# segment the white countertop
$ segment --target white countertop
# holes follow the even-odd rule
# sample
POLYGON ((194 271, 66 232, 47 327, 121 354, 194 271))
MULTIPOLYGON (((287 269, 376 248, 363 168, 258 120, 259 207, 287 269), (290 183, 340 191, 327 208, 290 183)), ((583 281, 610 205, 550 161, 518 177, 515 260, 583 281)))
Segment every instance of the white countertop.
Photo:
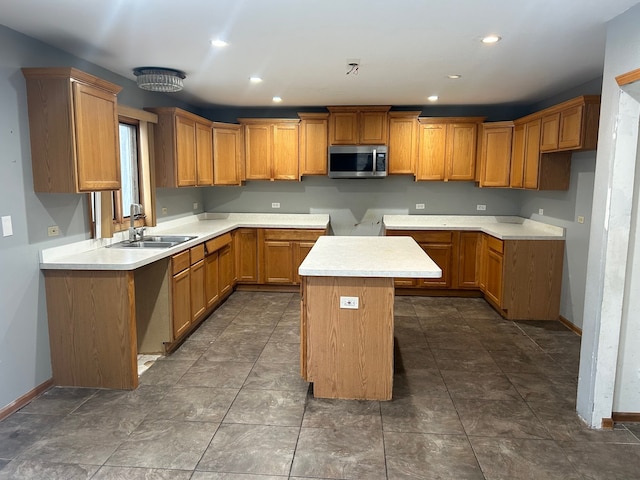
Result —
POLYGON ((155 227, 147 228, 145 235, 187 235, 197 237, 170 248, 150 248, 146 249, 130 248, 105 248, 110 244, 118 242, 126 238, 127 232, 118 233, 111 239, 103 239, 89 240, 43 250, 40 253, 40 269, 80 270, 133 270, 179 252, 239 227, 258 228, 281 228, 326 229, 329 223, 329 214, 267 214, 237 213, 221 214, 205 213, 163 223, 155 227))
POLYGON ((516 216, 474 216, 454 215, 450 216, 442 215, 384 215, 383 222, 385 228, 391 230, 464 230, 481 231, 502 240, 562 240, 565 236, 564 228, 516 216))
POLYGON ((411 237, 355 236, 323 236, 318 239, 305 259, 300 266, 298 271, 301 276, 393 277, 426 278, 438 278, 443 274, 437 265, 411 237))

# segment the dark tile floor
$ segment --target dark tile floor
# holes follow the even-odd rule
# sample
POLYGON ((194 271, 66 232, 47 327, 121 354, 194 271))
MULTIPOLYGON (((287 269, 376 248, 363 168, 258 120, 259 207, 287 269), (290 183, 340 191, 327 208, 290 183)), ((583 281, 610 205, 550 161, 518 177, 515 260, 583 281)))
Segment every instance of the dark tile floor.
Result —
POLYGON ((297 294, 236 292, 172 355, 158 361, 141 376, 141 387, 131 392, 55 387, 0 423, 0 479, 134 479, 251 480, 297 479, 564 479, 640 479, 640 426, 618 424, 613 431, 590 431, 577 418, 574 408, 580 338, 556 322, 511 322, 502 319, 481 299, 396 297, 396 349, 394 399, 390 402, 321 400, 309 396, 309 387, 299 376, 299 298, 297 294))

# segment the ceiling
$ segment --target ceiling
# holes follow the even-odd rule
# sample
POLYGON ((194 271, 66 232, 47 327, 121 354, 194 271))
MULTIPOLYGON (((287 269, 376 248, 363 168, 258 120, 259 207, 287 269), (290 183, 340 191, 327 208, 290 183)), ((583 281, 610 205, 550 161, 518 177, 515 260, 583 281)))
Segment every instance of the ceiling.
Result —
POLYGON ((281 106, 364 105, 426 105, 430 95, 439 95, 439 105, 509 104, 537 102, 602 75, 607 22, 637 4, 637 0, 230 0, 6 0, 0 3, 0 23, 133 80, 133 68, 141 66, 164 66, 185 71, 185 90, 175 96, 201 105, 272 106, 274 95, 282 98, 281 106), (503 38, 494 45, 484 45, 480 39, 491 32, 503 38), (224 39, 230 44, 223 48, 212 48, 210 39, 224 39), (349 62, 359 62, 358 71, 347 75, 349 62), (251 76, 263 77, 258 85, 249 82, 251 76), (461 79, 448 79, 449 74, 460 74, 461 79))

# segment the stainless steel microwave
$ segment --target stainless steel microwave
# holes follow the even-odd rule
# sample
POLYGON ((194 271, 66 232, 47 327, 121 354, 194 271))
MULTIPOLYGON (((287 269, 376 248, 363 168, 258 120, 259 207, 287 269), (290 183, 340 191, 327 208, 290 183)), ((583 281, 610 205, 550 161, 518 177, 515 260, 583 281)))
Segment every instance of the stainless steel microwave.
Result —
POLYGON ((377 178, 387 176, 388 165, 387 158, 387 146, 381 145, 362 145, 354 146, 342 145, 340 146, 330 146, 328 157, 328 174, 330 178, 377 178))

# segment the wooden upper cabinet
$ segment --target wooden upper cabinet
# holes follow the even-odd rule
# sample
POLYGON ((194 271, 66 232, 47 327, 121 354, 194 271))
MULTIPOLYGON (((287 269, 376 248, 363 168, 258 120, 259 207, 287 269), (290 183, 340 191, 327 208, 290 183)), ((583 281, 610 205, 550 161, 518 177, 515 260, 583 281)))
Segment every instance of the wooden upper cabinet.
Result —
POLYGON ((299 172, 300 176, 307 175, 327 175, 328 157, 328 119, 329 115, 325 113, 298 113, 301 120, 299 134, 299 150, 300 154, 299 163, 299 172))
POLYGON ((418 164, 416 168, 416 180, 433 180, 454 181, 467 180, 471 181, 475 179, 478 126, 485 119, 482 117, 420 117, 419 124, 418 164))
POLYGON ((230 124, 213 122, 213 185, 240 185, 242 181, 243 161, 242 126, 237 124, 230 124))
POLYGON ((594 150, 597 146, 597 135, 600 105, 600 96, 582 96, 554 106, 544 110, 542 118, 542 131, 540 145, 540 152, 548 152, 570 150, 594 150))
POLYGON ((514 126, 513 133, 512 148, 511 157, 509 186, 513 188, 523 188, 524 172, 525 138, 525 124, 518 124, 514 126))
POLYGON ((538 175, 540 155, 540 148, 541 128, 542 126, 541 119, 536 119, 525 123, 524 144, 524 160, 523 183, 523 187, 527 189, 538 189, 538 175))
POLYGON ((73 68, 22 68, 26 83, 32 159, 34 191, 41 192, 74 193, 120 189, 120 170, 117 95, 121 87, 73 68))
POLYGON ((244 127, 245 149, 245 175, 247 180, 299 180, 298 170, 299 160, 299 120, 277 119, 238 119, 244 127))
POLYGON ((179 187, 208 186, 213 184, 213 145, 212 122, 189 112, 175 107, 145 109, 158 115, 158 122, 154 129, 154 139, 156 186, 161 187, 179 187))
POLYGON ((389 174, 411 174, 415 175, 415 165, 417 156, 418 134, 418 117, 421 112, 389 112, 388 171, 389 174))
POLYGON ((388 116, 389 106, 332 106, 326 108, 330 111, 329 120, 329 145, 386 145, 388 140, 388 116))
POLYGON ((512 151, 513 122, 495 122, 491 123, 485 123, 481 126, 479 163, 480 167, 479 185, 482 187, 509 187, 510 183, 510 171, 512 151))

